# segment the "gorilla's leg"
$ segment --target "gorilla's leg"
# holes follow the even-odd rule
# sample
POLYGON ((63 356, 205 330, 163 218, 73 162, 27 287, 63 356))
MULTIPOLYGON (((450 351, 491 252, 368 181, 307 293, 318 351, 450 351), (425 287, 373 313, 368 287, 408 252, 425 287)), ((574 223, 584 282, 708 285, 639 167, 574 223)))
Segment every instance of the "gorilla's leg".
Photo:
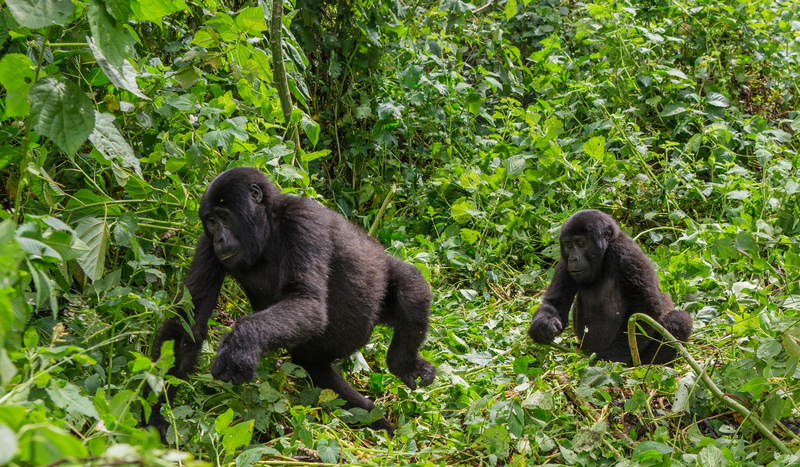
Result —
MULTIPOLYGON (((293 362, 298 364, 304 368, 311 378, 312 382, 318 387, 323 388, 330 389, 338 394, 338 396, 346 402, 343 408, 347 409, 358 407, 370 412, 375 408, 374 403, 354 389, 331 364, 317 363, 293 359, 293 362)), ((395 428, 383 417, 372 423, 371 428, 378 430, 385 430, 390 434, 394 434, 395 428)))
POLYGON ((418 351, 426 336, 429 324, 430 307, 432 296, 429 286, 416 267, 392 257, 389 262, 389 280, 381 321, 394 328, 393 337, 387 355, 387 364, 390 371, 398 377, 411 389, 417 389, 416 379, 420 378, 419 385, 423 387, 432 383, 436 374, 435 368, 420 356, 418 351))
MULTIPOLYGON (((679 341, 686 342, 691 334, 692 330, 692 320, 685 310, 675 309, 659 317, 658 322, 679 341)), ((642 356, 642 364, 664 364, 674 360, 677 354, 677 350, 671 345, 663 341, 660 335, 654 330, 648 330, 648 334, 656 337, 645 350, 642 356)))

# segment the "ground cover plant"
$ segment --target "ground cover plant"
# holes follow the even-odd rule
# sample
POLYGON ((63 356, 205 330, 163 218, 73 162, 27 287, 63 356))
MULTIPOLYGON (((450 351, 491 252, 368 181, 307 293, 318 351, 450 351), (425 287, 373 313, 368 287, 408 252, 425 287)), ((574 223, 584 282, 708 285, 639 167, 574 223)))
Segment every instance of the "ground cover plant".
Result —
POLYGON ((5 0, 0 13, 0 428, 0 465, 98 465, 200 463, 223 465, 771 465, 798 465, 797 402, 800 395, 800 154, 800 19, 794 1, 651 0, 543 1, 299 1, 283 3, 282 46, 273 50, 278 28, 269 26, 279 2, 152 0, 5 0), (149 359, 155 329, 175 312, 174 302, 201 229, 197 214, 200 194, 216 173, 239 164, 261 168, 285 191, 316 199, 377 236, 390 253, 417 266, 435 290, 430 334, 421 355, 436 365, 439 377, 429 388, 411 390, 383 369, 391 331, 380 328, 366 348, 341 364, 353 384, 378 405, 398 429, 394 437, 354 425, 370 415, 344 411, 334 393, 317 389, 284 352, 264 356, 255 382, 237 386, 212 379, 208 370, 219 340, 236 318, 251 311, 237 284, 226 281, 198 372, 183 383, 169 413, 169 449, 141 426, 151 407, 142 387, 163 388, 172 358, 168 347, 158 363, 149 359), (526 329, 554 270, 559 225, 573 212, 586 207, 611 213, 652 259, 664 291, 695 320, 686 356, 673 367, 623 367, 529 342, 526 329))

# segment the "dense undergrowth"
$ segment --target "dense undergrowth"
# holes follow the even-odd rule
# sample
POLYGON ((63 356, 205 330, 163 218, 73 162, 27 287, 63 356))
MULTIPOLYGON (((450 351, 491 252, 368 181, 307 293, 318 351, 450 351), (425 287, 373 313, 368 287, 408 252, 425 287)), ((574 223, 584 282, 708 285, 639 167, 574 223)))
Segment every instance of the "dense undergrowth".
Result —
POLYGON ((264 9, 252 1, 114 0, 6 0, 0 14, 0 122, 0 465, 147 464, 199 461, 222 465, 291 465, 346 463, 372 465, 798 465, 800 461, 761 437, 751 422, 712 396, 689 366, 626 368, 531 344, 525 332, 558 255, 558 226, 572 211, 595 207, 614 215, 651 256, 667 293, 696 320, 688 350, 723 391, 742 403, 794 453, 800 446, 793 428, 800 398, 800 208, 800 106, 800 17, 794 1, 693 0, 491 1, 475 5, 458 0, 300 1, 285 4, 284 51, 301 147, 289 140, 275 85, 264 9), (387 196, 393 196, 374 233, 391 253, 419 267, 436 291, 431 332, 422 354, 439 368, 435 384, 412 392, 384 369, 390 331, 381 328, 363 351, 341 365, 357 387, 381 405, 398 429, 395 438, 346 424, 353 419, 329 393, 320 393, 282 353, 265 356, 256 382, 237 387, 211 379, 208 370, 219 336, 250 307, 235 283, 226 284, 199 371, 183 387, 172 407, 171 451, 139 425, 149 405, 140 392, 146 381, 161 386, 168 363, 148 360, 155 327, 173 311, 172 299, 186 272, 199 229, 197 198, 215 173, 238 164, 260 167, 285 190, 318 199, 368 230, 387 196))

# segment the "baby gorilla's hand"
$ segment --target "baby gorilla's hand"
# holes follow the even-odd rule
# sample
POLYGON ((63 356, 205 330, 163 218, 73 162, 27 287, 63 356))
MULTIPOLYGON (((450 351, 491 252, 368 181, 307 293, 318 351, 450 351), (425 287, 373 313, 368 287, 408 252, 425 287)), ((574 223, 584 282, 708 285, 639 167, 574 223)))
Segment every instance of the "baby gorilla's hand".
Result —
POLYGON ((235 330, 221 340, 216 358, 211 367, 211 372, 214 377, 225 382, 230 381, 237 385, 251 381, 255 379, 256 369, 261 357, 261 353, 257 345, 245 345, 240 335, 235 330))
POLYGON ((532 319, 528 332, 529 335, 533 341, 542 344, 548 344, 552 342, 556 336, 563 331, 563 326, 557 315, 555 308, 548 304, 542 304, 535 313, 532 319))

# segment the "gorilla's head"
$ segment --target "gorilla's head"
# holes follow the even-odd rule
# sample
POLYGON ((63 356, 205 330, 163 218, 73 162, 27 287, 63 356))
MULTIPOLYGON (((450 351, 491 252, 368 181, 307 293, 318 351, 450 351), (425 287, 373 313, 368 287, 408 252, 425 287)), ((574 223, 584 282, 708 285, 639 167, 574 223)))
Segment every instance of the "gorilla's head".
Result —
POLYGON ((560 237, 561 259, 565 261, 571 276, 578 284, 589 284, 595 281, 601 274, 604 262, 604 255, 610 241, 621 232, 613 218, 605 213, 595 210, 581 210, 569 217, 562 227, 560 237))

